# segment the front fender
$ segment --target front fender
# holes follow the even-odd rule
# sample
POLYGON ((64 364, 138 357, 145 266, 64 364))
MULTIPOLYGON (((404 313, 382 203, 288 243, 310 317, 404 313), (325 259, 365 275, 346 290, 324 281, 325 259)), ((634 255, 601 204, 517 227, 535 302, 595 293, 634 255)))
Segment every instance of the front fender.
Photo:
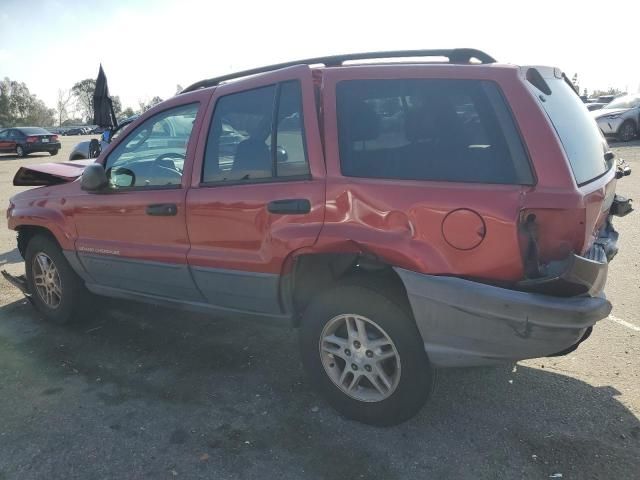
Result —
POLYGON ((69 160, 88 159, 89 157, 89 141, 84 141, 75 145, 72 151, 69 156, 69 160))
POLYGON ((16 231, 24 227, 37 227, 46 229, 54 236, 63 250, 73 250, 76 237, 76 233, 74 228, 65 217, 61 211, 39 206, 28 206, 26 207, 10 207, 7 213, 9 228, 16 231))

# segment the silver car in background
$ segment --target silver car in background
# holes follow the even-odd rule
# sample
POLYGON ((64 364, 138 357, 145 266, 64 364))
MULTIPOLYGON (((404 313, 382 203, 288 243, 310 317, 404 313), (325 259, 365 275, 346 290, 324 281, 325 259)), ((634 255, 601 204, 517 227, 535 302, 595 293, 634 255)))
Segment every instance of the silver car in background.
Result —
POLYGON ((616 98, 601 109, 590 112, 596 120, 599 127, 605 136, 614 136, 620 141, 628 142, 638 135, 640 123, 640 94, 632 94, 616 98))
MULTIPOLYGON (((137 119, 139 115, 134 115, 121 121, 116 129, 112 131, 106 130, 107 134, 105 138, 104 132, 101 136, 100 141, 100 147, 105 148, 113 138, 115 138, 125 130, 127 126, 137 119), (108 140, 104 139, 108 138, 108 140)), ((90 158, 90 141, 84 141, 75 145, 70 154, 69 160, 81 160, 90 158)))

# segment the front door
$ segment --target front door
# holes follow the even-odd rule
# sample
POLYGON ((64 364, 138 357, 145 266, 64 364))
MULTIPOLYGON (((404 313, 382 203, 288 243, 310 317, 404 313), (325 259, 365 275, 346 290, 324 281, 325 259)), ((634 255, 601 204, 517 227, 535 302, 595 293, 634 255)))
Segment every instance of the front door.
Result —
POLYGON ((189 104, 174 102, 164 110, 149 117, 129 132, 99 161, 103 163, 111 184, 104 192, 84 194, 74 198, 73 213, 78 235, 76 247, 80 260, 94 283, 100 287, 194 301, 201 300, 189 273, 186 263, 186 254, 189 248, 185 219, 186 180, 182 174, 190 165, 195 145, 194 139, 201 120, 198 114, 200 103, 192 100, 189 104))
POLYGON ((192 185, 187 196, 187 224, 192 247, 188 257, 195 281, 209 303, 224 308, 272 314, 282 313, 279 295, 280 278, 286 271, 286 259, 294 251, 314 244, 320 232, 324 211, 324 164, 319 135, 311 71, 305 65, 261 76, 253 80, 219 86, 214 93, 214 103, 208 113, 208 135, 202 134, 194 167, 192 185))

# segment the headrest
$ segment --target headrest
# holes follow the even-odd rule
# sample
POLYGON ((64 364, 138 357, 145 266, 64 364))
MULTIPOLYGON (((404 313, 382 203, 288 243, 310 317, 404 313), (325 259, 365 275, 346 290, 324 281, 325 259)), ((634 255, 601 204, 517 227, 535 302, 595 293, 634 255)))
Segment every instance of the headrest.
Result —
POLYGON ((352 142, 370 140, 379 138, 380 132, 380 119, 371 106, 363 101, 353 101, 343 106, 341 118, 341 122, 342 126, 341 130, 346 132, 348 141, 352 142))
POLYGON ((439 126, 434 112, 430 109, 422 108, 407 112, 405 123, 405 134, 408 141, 415 142, 432 139, 438 135, 439 126))

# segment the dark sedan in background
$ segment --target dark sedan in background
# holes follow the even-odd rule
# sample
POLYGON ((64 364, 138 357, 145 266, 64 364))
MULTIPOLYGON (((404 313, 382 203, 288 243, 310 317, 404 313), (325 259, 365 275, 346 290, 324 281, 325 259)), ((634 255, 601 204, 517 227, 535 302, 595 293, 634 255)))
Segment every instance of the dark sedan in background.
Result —
POLYGON ((56 155, 61 147, 58 136, 42 128, 36 127, 19 127, 0 130, 0 153, 13 153, 20 157, 24 157, 30 153, 39 152, 48 152, 52 155, 56 155))

